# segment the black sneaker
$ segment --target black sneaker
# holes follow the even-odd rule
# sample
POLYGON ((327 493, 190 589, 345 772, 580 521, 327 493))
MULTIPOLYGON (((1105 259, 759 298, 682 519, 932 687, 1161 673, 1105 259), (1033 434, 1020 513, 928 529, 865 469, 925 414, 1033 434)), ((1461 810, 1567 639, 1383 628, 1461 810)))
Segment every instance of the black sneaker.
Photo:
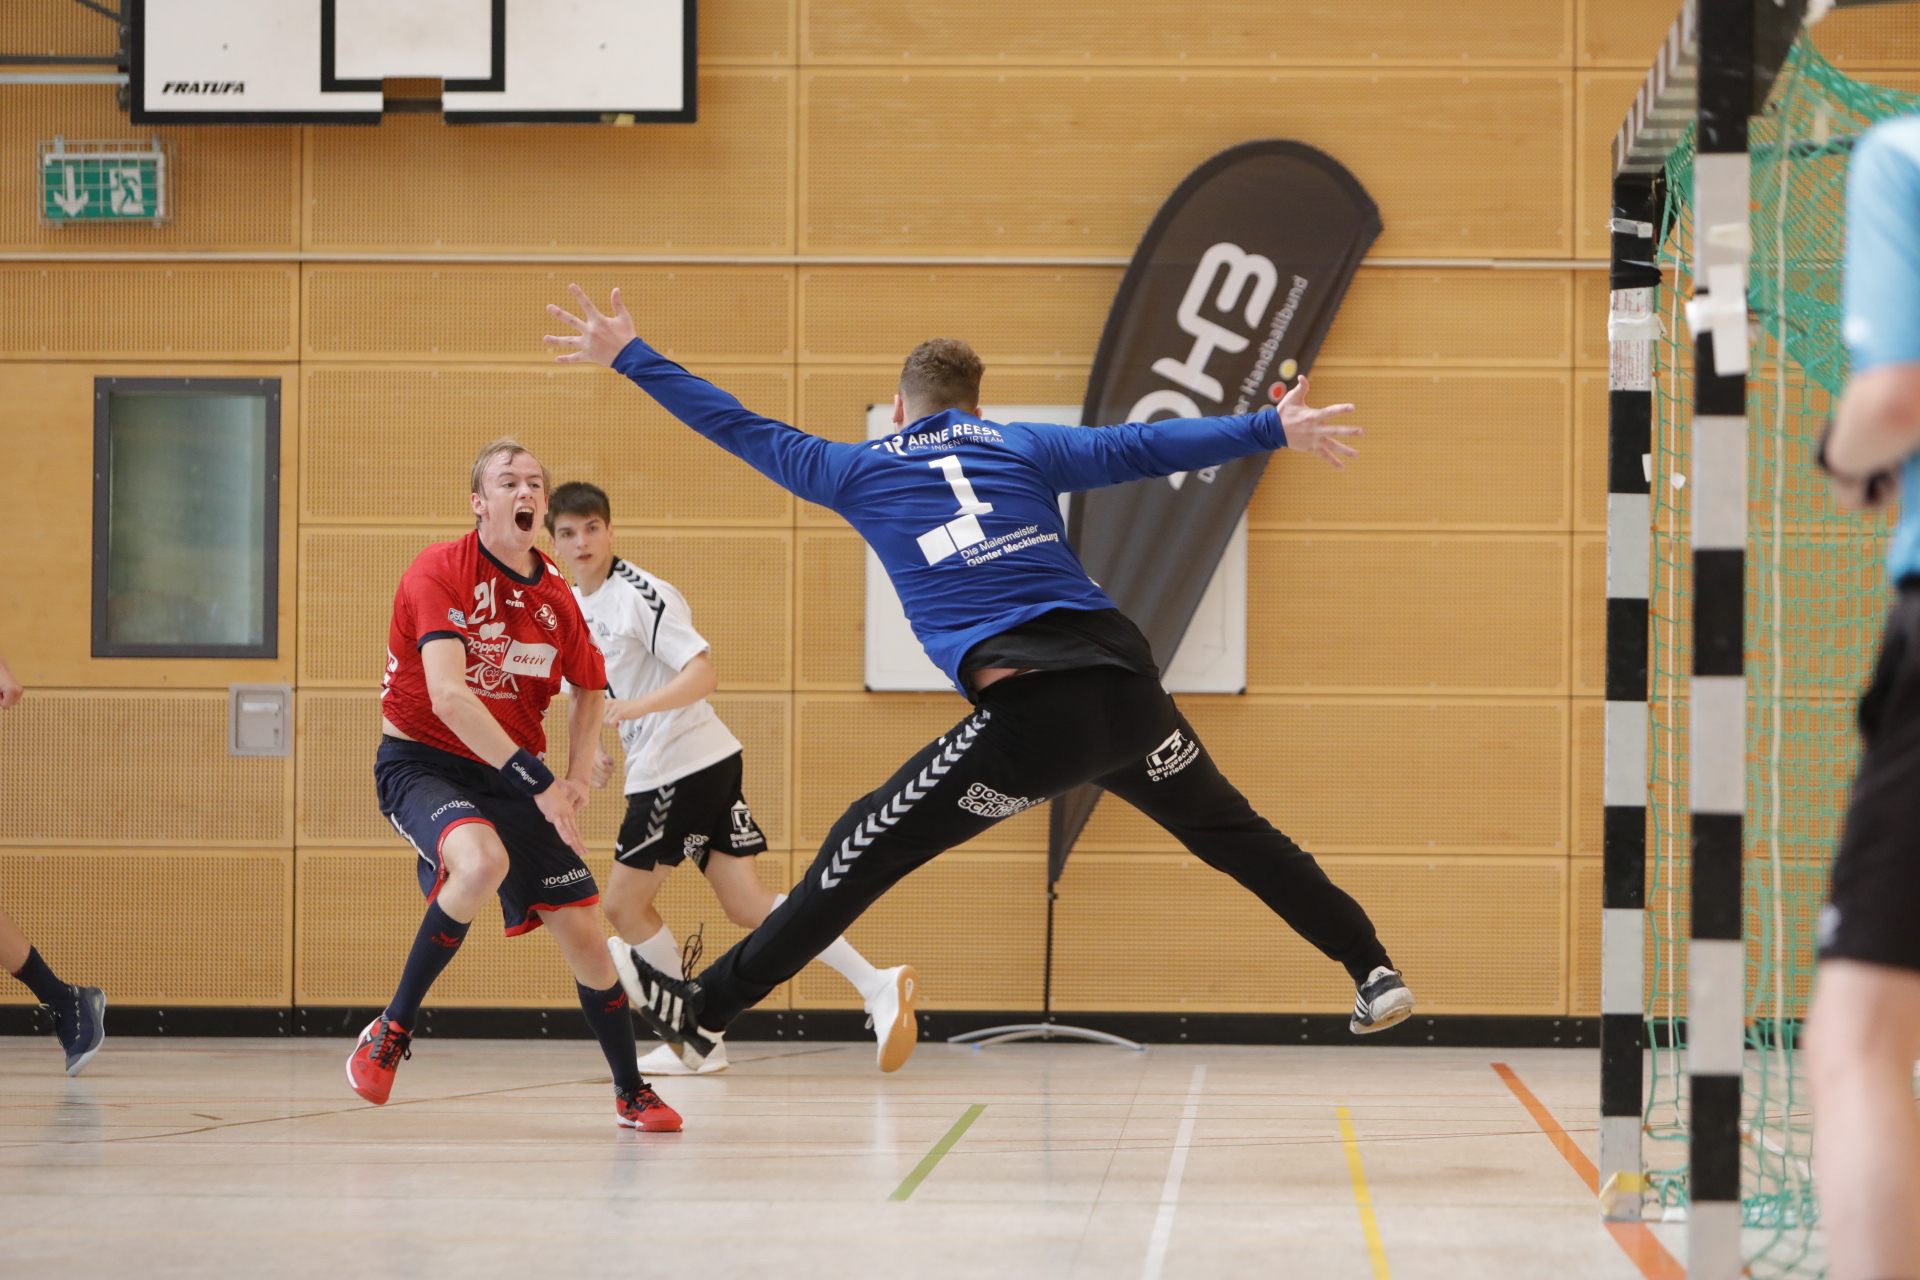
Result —
POLYGON ((616 935, 606 941, 622 986, 636 1011, 660 1039, 672 1047, 686 1067, 697 1073, 710 1055, 720 1052, 724 1033, 702 1029, 697 1020, 704 1006, 704 990, 696 980, 671 978, 654 967, 616 935))
POLYGON ((1373 969, 1364 983, 1359 986, 1349 1031, 1357 1035, 1370 1034, 1394 1025, 1406 1019, 1414 1009, 1414 998, 1397 971, 1381 966, 1373 969))
POLYGON ((55 1033, 65 1052, 66 1074, 70 1077, 79 1075, 99 1051, 104 1041, 104 1011, 106 1004, 103 992, 95 987, 70 986, 68 997, 50 1008, 55 1026, 55 1033))

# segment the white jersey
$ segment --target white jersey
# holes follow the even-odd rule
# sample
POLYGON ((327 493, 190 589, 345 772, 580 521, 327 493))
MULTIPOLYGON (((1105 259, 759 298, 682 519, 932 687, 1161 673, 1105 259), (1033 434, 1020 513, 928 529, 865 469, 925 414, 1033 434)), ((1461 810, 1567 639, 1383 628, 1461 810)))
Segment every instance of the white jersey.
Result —
MULTIPOLYGON (((616 557, 605 582, 589 596, 574 588, 575 597, 604 656, 611 697, 622 700, 638 699, 665 686, 694 658, 708 651, 710 645, 694 628, 689 607, 675 587, 616 557)), ((743 750, 741 745, 704 699, 683 707, 621 722, 618 726, 627 761, 626 795, 651 790, 683 778, 743 750)))

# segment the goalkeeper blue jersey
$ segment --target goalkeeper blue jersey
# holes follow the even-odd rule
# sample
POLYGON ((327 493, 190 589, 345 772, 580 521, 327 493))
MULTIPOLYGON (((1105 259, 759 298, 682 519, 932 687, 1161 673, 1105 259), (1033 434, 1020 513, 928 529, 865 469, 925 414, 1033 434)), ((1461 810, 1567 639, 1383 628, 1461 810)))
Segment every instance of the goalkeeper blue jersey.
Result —
POLYGON ((1272 406, 1248 415, 1178 419, 1087 429, 1028 423, 995 424, 953 409, 929 415, 887 440, 855 444, 829 441, 749 411, 733 396, 635 340, 619 353, 612 366, 644 389, 679 420, 796 495, 836 511, 861 533, 886 570, 919 641, 935 665, 960 687, 959 663, 971 646, 1054 609, 1109 610, 1115 605, 1087 575, 1067 540, 1058 494, 1200 469, 1287 445, 1278 414, 1272 406))

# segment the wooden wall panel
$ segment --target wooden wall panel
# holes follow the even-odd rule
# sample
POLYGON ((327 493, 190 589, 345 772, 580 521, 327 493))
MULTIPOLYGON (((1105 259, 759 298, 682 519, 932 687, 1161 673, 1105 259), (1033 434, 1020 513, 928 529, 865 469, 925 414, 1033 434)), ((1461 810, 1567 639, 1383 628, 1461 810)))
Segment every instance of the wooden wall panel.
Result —
POLYGON ((793 78, 789 70, 707 69, 699 74, 699 124, 612 130, 563 125, 486 128, 448 127, 435 116, 388 116, 378 128, 309 130, 307 248, 327 250, 673 253, 781 253, 793 250, 791 207, 793 78))
POLYGON ((616 553, 672 584, 687 599, 696 629, 712 646, 711 656, 726 690, 785 689, 792 687, 793 602, 793 535, 790 531, 754 529, 640 529, 616 524, 616 553))
POLYGON ((1609 429, 1608 376, 1601 372, 1578 372, 1573 375, 1573 527, 1580 531, 1604 531, 1607 522, 1609 429))
MULTIPOLYGON (((266 1006, 291 1002, 293 855, 290 849, 235 849, 216 852, 143 847, 6 849, 0 852, 0 900, 66 980, 104 988, 112 1005, 211 1006, 266 1006)), ((0 1005, 33 1004, 36 998, 18 983, 0 989, 0 1005)), ((362 943, 358 929, 342 931, 343 946, 362 943)))
POLYGON ((1252 533, 1248 546, 1248 690, 1265 693, 1550 694, 1565 692, 1567 679, 1567 551, 1565 538, 1552 535, 1484 537, 1264 532, 1252 533))
MULTIPOLYGON (((1920 68, 1920 23, 1916 23, 1913 12, 1904 5, 1829 12, 1813 30, 1816 47, 1836 65, 1853 76, 1869 70, 1920 68)), ((1863 77, 1879 82, 1881 77, 1863 77)))
POLYGON ((797 591, 795 621, 795 671, 797 688, 855 690, 864 688, 864 608, 866 551, 864 542, 850 530, 809 530, 797 532, 797 591))
POLYGON ((1581 72, 1578 77, 1577 134, 1574 196, 1575 256, 1605 259, 1610 253, 1611 182, 1613 173, 1611 144, 1647 72, 1644 65, 1636 70, 1581 72))
POLYGON ((193 360, 287 360, 295 357, 299 286, 295 268, 274 264, 60 264, 0 266, 0 359, 193 360))
MULTIPOLYGON (((848 929, 847 938, 876 966, 914 965, 921 981, 921 1007, 932 1010, 1032 1010, 1041 1008, 1045 942, 1046 860, 1044 852, 998 853, 961 849, 944 853, 906 878, 848 929)), ((816 961, 792 982, 794 1008, 862 1008, 861 997, 840 975, 816 961)), ((796 851, 796 872, 803 875, 811 858, 796 851)))
MULTIPOLYGON (((1579 367, 1605 370, 1609 362, 1608 318, 1610 306, 1610 288, 1608 272, 1600 270, 1574 272, 1575 285, 1573 323, 1575 342, 1573 363, 1579 367)), ((1657 300, 1665 306, 1671 306, 1670 290, 1663 290, 1657 300)))
MULTIPOLYGON (((514 436, 538 455, 557 483, 590 479, 608 492, 617 524, 789 525, 790 497, 741 461, 686 428, 628 381, 599 368, 338 366, 308 365, 303 380, 308 396, 301 505, 304 520, 424 525, 471 522, 467 477, 478 448, 498 436, 514 436)), ((791 375, 786 369, 703 367, 700 372, 727 387, 753 409, 783 420, 791 420, 791 375)))
POLYGON ((783 64, 795 60, 794 29, 798 0, 707 0, 699 6, 698 49, 702 65, 783 64))
MULTIPOLYGON (((0 252, 38 252, 111 256, 130 252, 179 251, 291 251, 299 248, 300 130, 264 126, 159 128, 132 125, 116 106, 111 86, 7 85, 5 112, 0 112, 0 148, 10 159, 0 170, 0 252), (156 136, 177 145, 172 221, 158 228, 149 223, 87 226, 43 226, 38 219, 41 206, 37 144, 58 136, 88 140, 148 140, 156 136)), ((19 52, 18 43, 0 46, 19 52)))
MULTIPOLYGON (((1341 967, 1321 955, 1233 881, 1186 855, 1081 852, 1067 865, 1056 906, 1055 1009, 1097 1011, 1172 1010, 1184 1012, 1344 1013, 1353 1007, 1353 982, 1341 967)), ((1565 1012, 1566 860, 1351 857, 1322 858, 1328 874, 1366 906, 1387 948, 1420 1000, 1422 1014, 1552 1014, 1565 1012)))
POLYGON ((1000 364, 1091 364, 1121 272, 1112 268, 952 268, 937 270, 883 267, 815 267, 800 271, 800 351, 802 361, 885 363, 897 372, 906 355, 923 340, 941 336, 966 339, 989 366, 1000 364))
POLYGON ((425 546, 464 537, 465 530, 456 526, 437 529, 310 528, 302 529, 300 585, 300 683, 304 686, 377 687, 383 678, 394 597, 401 575, 425 546))
MULTIPOLYGON (((958 694, 800 694, 795 701, 794 773, 796 850, 815 850, 849 804, 884 784, 915 752, 953 728, 971 711, 958 694)), ((1047 841, 1045 807, 1037 807, 1004 821, 961 848, 995 850, 1045 850, 1047 841)))
POLYGON ((10 575, 6 608, 0 611, 0 652, 26 687, 225 688, 230 682, 275 683, 292 679, 296 584, 295 502, 299 471, 299 392, 295 366, 227 363, 144 364, 25 363, 0 361, 0 429, 18 480, 0 508, 0 535, 30 569, 10 575), (279 613, 280 657, 273 659, 92 658, 91 653, 94 378, 101 375, 148 376, 279 377, 282 387, 279 613))
POLYGON ((1604 852, 1604 752, 1605 704, 1603 699, 1579 698, 1570 702, 1570 813, 1571 854, 1576 858, 1601 856, 1604 852))
MULTIPOLYGON (((791 697, 781 694, 742 693, 718 693, 708 700, 742 745, 744 770, 742 792, 772 849, 779 850, 792 846, 792 758, 793 709, 791 697)), ((609 786, 609 792, 620 789, 623 772, 609 786)))
POLYGON ((1605 697, 1606 613, 1606 539, 1604 534, 1580 534, 1572 540, 1572 597, 1570 614, 1571 654, 1571 693, 1576 696, 1605 697))
POLYGON ((1340 366, 1432 366, 1563 367, 1568 361, 1572 342, 1568 326, 1572 272, 1561 271, 1493 269, 1418 270, 1402 268, 1363 267, 1357 272, 1315 365, 1318 369, 1340 366))
MULTIPOLYGON (((1525 854, 1564 856, 1566 851, 1567 703, 1563 700, 1414 703, 1381 699, 1306 700, 1248 696, 1184 696, 1179 703, 1223 773, 1277 826, 1314 853, 1525 854)), ((1078 847, 1096 850, 1173 850, 1178 844, 1141 814, 1109 797, 1098 807, 1078 847)))
POLYGON ((231 757, 227 752, 227 696, 225 691, 87 691, 33 688, 0 725, 0 774, 8 783, 0 792, 0 844, 100 846, 117 845, 213 847, 283 846, 292 844, 292 769, 286 758, 231 757))
POLYGON ((1578 61, 1583 65, 1620 67, 1644 72, 1649 67, 1680 8, 1673 0, 1577 0, 1576 36, 1578 61))
POLYGON ((558 349, 543 345, 542 335, 573 332, 544 311, 549 302, 579 312, 567 285, 578 284, 604 309, 616 286, 649 344, 679 362, 785 364, 792 356, 794 274, 791 269, 713 266, 558 267, 361 264, 308 265, 304 279, 305 359, 524 361, 551 366, 558 349))
POLYGON ((1149 0, 1126 0, 1097 9, 1057 0, 1037 4, 998 0, 973 4, 944 0, 904 8, 875 0, 811 0, 804 13, 803 60, 818 63, 877 63, 894 66, 990 64, 1157 65, 1496 65, 1564 62, 1568 56, 1570 10, 1559 4, 1509 0, 1462 10, 1431 0, 1411 0, 1386 13, 1317 0, 1289 9, 1283 23, 1259 0, 1228 0, 1199 9, 1172 7, 1149 0))
POLYGON ((1324 402, 1352 401, 1359 407, 1351 420, 1365 429, 1359 461, 1337 473, 1317 459, 1291 452, 1277 452, 1249 506, 1253 528, 1322 528, 1543 530, 1567 528, 1571 437, 1568 375, 1564 372, 1435 371, 1330 369, 1314 380, 1315 399, 1324 402))
POLYGON ((1248 137, 1285 136, 1325 148, 1342 159, 1380 203, 1386 228, 1374 250, 1380 255, 1561 257, 1569 253, 1571 74, 1567 72, 1276 72, 1070 71, 985 73, 928 71, 905 74, 846 70, 801 73, 804 160, 800 243, 807 252, 1128 255, 1163 198, 1200 160, 1248 137), (960 200, 945 183, 878 183, 874 175, 901 172, 992 174, 960 200), (1461 162, 1468 150, 1500 158, 1501 181, 1488 183, 1480 166, 1461 162))
POLYGON ((315 691, 303 688, 297 695, 297 731, 295 763, 298 775, 298 845, 362 845, 398 849, 409 847, 379 811, 373 770, 381 733, 380 701, 377 691, 315 691))
POLYGON ((1574 858, 1569 864, 1568 978, 1569 1004, 1567 1012, 1576 1017, 1595 1017, 1600 1015, 1602 943, 1603 862, 1597 858, 1574 858))

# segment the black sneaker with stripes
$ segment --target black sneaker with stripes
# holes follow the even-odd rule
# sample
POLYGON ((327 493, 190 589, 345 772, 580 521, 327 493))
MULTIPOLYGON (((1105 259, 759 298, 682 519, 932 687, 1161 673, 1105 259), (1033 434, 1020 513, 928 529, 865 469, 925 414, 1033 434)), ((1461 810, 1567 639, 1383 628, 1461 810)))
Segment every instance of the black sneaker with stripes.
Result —
POLYGON ((1413 1011, 1414 999, 1399 973, 1383 966, 1374 968, 1358 989, 1354 1010, 1350 1023, 1350 1031, 1357 1035, 1370 1034, 1394 1025, 1406 1019, 1413 1011))
POLYGON ((704 1005, 704 991, 696 980, 671 978, 654 967, 617 936, 608 939, 608 948, 623 987, 634 1009, 661 1040, 672 1046, 684 1065, 696 1073, 709 1055, 719 1050, 724 1033, 704 1030, 696 1021, 704 1005))

